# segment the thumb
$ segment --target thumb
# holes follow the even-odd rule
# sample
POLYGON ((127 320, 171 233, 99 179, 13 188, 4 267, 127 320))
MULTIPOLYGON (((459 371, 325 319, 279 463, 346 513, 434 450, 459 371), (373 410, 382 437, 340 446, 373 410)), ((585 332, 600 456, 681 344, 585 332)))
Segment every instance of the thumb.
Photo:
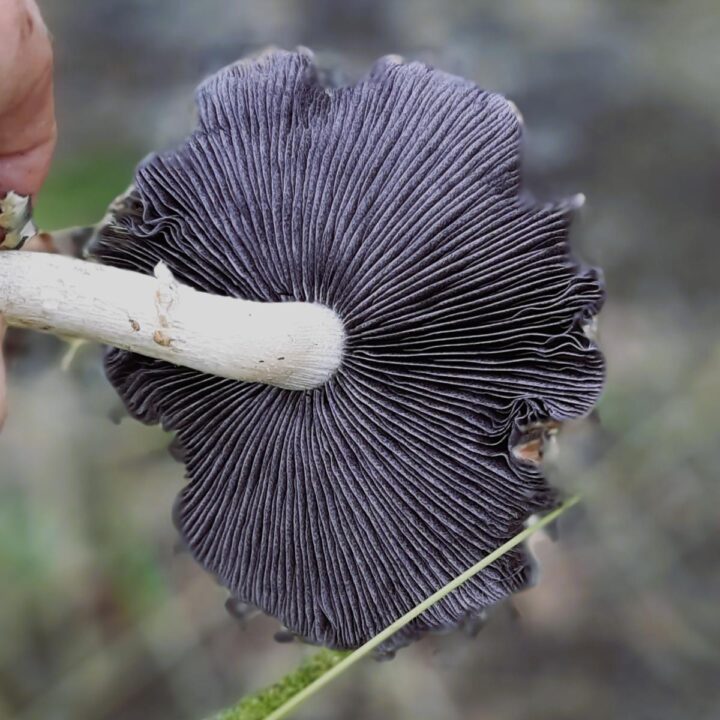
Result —
POLYGON ((51 41, 34 0, 0 0, 0 37, 4 40, 0 44, 0 194, 12 189, 21 194, 32 195, 38 191, 47 174, 55 144, 56 134, 53 94, 53 62, 51 41))

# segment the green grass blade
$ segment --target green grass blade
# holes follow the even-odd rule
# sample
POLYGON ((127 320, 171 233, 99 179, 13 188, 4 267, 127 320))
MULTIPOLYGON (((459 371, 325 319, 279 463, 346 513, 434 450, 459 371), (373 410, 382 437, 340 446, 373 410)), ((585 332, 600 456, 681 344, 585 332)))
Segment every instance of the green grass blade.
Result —
POLYGON ((353 652, 323 650, 313 655, 297 669, 269 688, 244 699, 237 705, 216 715, 214 720, 281 720, 287 717, 304 702, 386 641, 405 626, 447 595, 516 546, 523 542, 540 529, 551 523, 580 500, 579 496, 573 496, 557 508, 529 526, 436 592, 353 652))

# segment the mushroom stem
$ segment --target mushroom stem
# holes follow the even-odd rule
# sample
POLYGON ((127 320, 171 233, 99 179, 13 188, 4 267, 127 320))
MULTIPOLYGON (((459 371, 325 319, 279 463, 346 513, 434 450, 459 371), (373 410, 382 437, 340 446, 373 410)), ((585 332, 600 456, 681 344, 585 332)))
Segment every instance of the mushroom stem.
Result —
POLYGON ((300 302, 264 303, 216 295, 198 291, 177 282, 166 265, 158 263, 152 276, 55 255, 15 251, 0 253, 0 312, 10 325, 95 341, 218 376, 300 390, 315 388, 328 380, 341 364, 344 340, 343 324, 334 311, 320 304, 300 302))

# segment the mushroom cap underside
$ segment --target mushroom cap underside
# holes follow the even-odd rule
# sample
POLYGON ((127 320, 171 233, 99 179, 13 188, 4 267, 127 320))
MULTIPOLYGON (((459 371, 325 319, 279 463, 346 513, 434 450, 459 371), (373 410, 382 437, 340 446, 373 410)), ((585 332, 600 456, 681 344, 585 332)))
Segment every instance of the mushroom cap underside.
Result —
MULTIPOLYGON (((107 351, 106 373, 134 417, 175 432, 189 480, 179 496, 174 514, 181 535, 196 559, 242 601, 255 604, 307 640, 335 647, 355 648, 515 534, 531 514, 551 508, 558 500, 539 468, 510 450, 520 428, 587 415, 605 382, 603 357, 583 328, 600 309, 604 295, 599 272, 580 265, 570 254, 568 232, 575 202, 537 204, 520 189, 520 123, 512 105, 498 95, 424 65, 381 58, 367 77, 350 87, 328 88, 319 81, 310 53, 276 52, 225 68, 198 90, 199 127, 179 149, 149 157, 138 169, 132 196, 94 243, 91 253, 104 263, 148 273, 162 260, 179 281, 208 292, 262 301, 292 300, 323 303, 341 316, 346 334, 344 357, 338 372, 321 388, 301 392, 219 378, 115 349, 107 351)), ((412 622, 397 644, 429 629, 453 626, 527 585, 531 574, 530 558, 521 547, 508 553, 412 622)))

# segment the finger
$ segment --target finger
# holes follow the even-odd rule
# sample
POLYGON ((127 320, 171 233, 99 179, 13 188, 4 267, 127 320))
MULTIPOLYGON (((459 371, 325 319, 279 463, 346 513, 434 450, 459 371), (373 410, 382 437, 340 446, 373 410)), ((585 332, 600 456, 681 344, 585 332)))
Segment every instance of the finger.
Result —
POLYGON ((33 195, 38 191, 48 172, 56 138, 53 92, 53 63, 51 41, 34 0, 0 0, 0 123, 0 194, 12 189, 21 194, 33 195))

